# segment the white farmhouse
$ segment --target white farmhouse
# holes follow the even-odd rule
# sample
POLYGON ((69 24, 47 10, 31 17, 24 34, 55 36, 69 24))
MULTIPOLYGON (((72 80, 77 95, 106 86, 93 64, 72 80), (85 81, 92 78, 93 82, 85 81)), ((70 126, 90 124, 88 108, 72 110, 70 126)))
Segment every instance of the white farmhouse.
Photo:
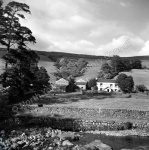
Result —
POLYGON ((80 79, 76 81, 76 85, 81 89, 86 90, 86 83, 88 82, 82 79, 80 79))
POLYGON ((120 92, 120 89, 116 81, 117 80, 105 79, 97 79, 97 83, 98 91, 103 91, 110 92, 114 91, 115 92, 120 92))

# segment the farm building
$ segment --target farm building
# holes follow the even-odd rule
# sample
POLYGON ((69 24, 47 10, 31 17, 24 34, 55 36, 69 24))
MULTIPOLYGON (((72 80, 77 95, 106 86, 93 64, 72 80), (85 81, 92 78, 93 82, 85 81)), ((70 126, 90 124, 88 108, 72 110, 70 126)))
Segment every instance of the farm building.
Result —
POLYGON ((120 92, 120 88, 119 88, 117 83, 116 80, 104 79, 97 79, 97 83, 98 91, 103 91, 110 92, 114 91, 115 92, 120 92))
POLYGON ((86 83, 88 82, 82 79, 80 79, 76 81, 76 85, 81 89, 86 90, 86 83))
POLYGON ((69 85, 69 82, 66 80, 62 78, 58 80, 57 80, 55 84, 57 90, 63 92, 67 91, 66 90, 66 86, 69 85))

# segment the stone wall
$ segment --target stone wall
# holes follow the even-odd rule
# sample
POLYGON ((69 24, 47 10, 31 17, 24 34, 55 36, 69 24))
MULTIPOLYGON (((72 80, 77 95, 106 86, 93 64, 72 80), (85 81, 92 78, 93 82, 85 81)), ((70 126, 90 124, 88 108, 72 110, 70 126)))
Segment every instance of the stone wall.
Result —
MULTIPOLYGON (((20 116, 19 118, 22 124, 24 124, 27 126, 32 126, 36 125, 41 126, 49 126, 56 129, 66 130, 75 131, 81 131, 100 130, 98 131, 105 130, 121 130, 128 129, 128 124, 128 123, 120 121, 103 121, 105 117, 117 118, 121 118, 121 121, 123 118, 132 119, 142 119, 146 120, 149 119, 149 112, 147 111, 126 110, 122 110, 116 109, 118 110, 103 109, 99 109, 79 108, 57 107, 25 107, 25 111, 32 112, 40 112, 38 113, 50 112, 47 114, 55 114, 61 116, 59 117, 30 117, 20 116), (67 118, 66 115, 70 114, 67 118), (65 115, 65 117, 60 117, 64 115, 65 115), (99 121, 98 117, 101 117, 99 121), (93 118, 94 119, 89 119, 89 118, 93 118)), ((131 125, 131 128, 136 128, 143 129, 147 126, 149 126, 149 123, 146 121, 138 123, 133 121, 133 123, 129 125, 131 125)))
MULTIPOLYGON (((127 123, 125 122, 112 121, 108 121, 90 120, 77 119, 63 118, 64 119, 60 118, 44 117, 30 117, 20 116, 19 119, 22 125, 28 126, 32 127, 30 126, 50 127, 51 127, 54 129, 66 130, 73 131, 94 131, 96 130, 101 131, 105 131, 109 130, 110 131, 119 130, 123 130, 128 129, 127 123)), ((131 128, 129 129, 134 129, 138 128, 139 129, 144 129, 147 125, 147 123, 133 123, 131 128)))
POLYGON ((46 112, 48 114, 55 114, 63 116, 70 117, 70 116, 76 118, 107 118, 105 117, 112 118, 129 119, 147 120, 149 120, 149 111, 130 110, 124 109, 110 109, 86 108, 82 108, 64 107, 49 107, 45 106, 43 107, 25 107, 24 110, 30 112, 37 112, 35 113, 41 112, 39 113, 44 112, 42 113, 46 112))

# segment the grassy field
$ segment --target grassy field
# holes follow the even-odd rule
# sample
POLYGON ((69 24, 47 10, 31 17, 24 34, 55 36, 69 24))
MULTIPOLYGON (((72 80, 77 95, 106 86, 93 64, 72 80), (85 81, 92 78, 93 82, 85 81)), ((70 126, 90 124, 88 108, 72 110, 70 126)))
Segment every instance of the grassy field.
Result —
POLYGON ((41 100, 35 101, 34 102, 32 105, 40 104, 41 103, 51 107, 53 106, 60 107, 68 107, 85 108, 92 108, 111 109, 120 109, 139 110, 148 110, 149 112, 149 95, 139 93, 137 94, 132 94, 132 97, 130 98, 120 98, 120 95, 101 94, 87 94, 83 95, 80 93, 75 93, 71 94, 56 94, 55 98, 53 95, 49 94, 46 95, 41 98, 41 100))
POLYGON ((132 120, 131 116, 127 118, 119 117, 115 116, 111 117, 105 116, 98 116, 98 112, 108 109, 121 110, 123 109, 128 110, 145 111, 149 111, 149 95, 141 94, 132 94, 132 98, 120 98, 120 95, 116 95, 94 94, 86 94, 82 95, 81 93, 72 93, 68 94, 56 94, 56 96, 49 94, 45 95, 39 100, 34 101, 31 105, 31 107, 38 108, 37 104, 43 104, 43 108, 38 110, 40 111, 34 111, 26 110, 20 113, 23 115, 26 115, 47 117, 51 117, 74 118, 80 118, 92 120, 111 121, 138 122, 142 123, 143 122, 148 122, 148 120, 147 119, 139 118, 140 119, 134 118, 132 120), (92 109, 98 110, 97 115, 96 113, 92 116, 93 115, 79 114, 77 113, 79 108, 92 109), (67 109, 68 107, 68 109, 73 108, 73 111, 68 113, 64 111, 61 112, 60 110, 67 109), (56 108, 56 110, 51 112, 47 111, 47 107, 56 108))
POLYGON ((121 72, 127 74, 127 75, 131 75, 133 77, 135 85, 144 84, 149 90, 149 70, 145 69, 140 69, 142 70, 138 69, 134 69, 129 72, 121 72))
POLYGON ((83 76, 79 77, 77 77, 77 79, 81 78, 87 80, 91 79, 92 78, 97 78, 99 71, 103 62, 106 62, 104 60, 100 59, 90 60, 92 59, 87 59, 88 65, 87 69, 86 70, 86 71, 83 76))

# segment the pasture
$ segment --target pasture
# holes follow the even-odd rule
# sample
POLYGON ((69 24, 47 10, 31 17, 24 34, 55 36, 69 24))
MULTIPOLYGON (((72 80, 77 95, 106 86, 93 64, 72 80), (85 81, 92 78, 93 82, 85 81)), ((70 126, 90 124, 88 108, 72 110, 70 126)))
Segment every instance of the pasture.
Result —
POLYGON ((57 95, 55 96, 54 96, 51 94, 49 94, 43 95, 41 99, 37 101, 33 101, 35 102, 30 105, 44 104, 48 106, 48 105, 52 107, 52 106, 57 107, 67 107, 86 108, 92 108, 111 109, 121 109, 138 110, 142 110, 149 111, 149 95, 143 94, 144 93, 131 94, 131 98, 121 98, 121 93, 114 95, 116 94, 100 93, 82 94, 78 92, 76 93, 55 94, 57 95))
POLYGON ((131 75, 133 77, 135 85, 144 84, 149 90, 149 70, 145 69, 134 69, 129 72, 121 72, 124 73, 130 76, 131 75))

